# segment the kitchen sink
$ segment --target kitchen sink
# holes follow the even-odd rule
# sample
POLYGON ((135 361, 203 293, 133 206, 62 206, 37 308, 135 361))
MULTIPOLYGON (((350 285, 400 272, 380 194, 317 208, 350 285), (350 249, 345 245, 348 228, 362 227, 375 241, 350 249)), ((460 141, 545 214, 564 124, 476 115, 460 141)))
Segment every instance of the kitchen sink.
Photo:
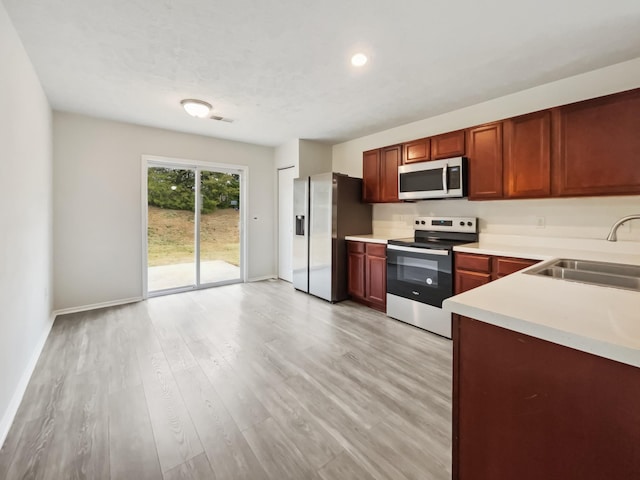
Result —
POLYGON ((631 290, 640 291, 640 266, 601 262, 597 262, 568 259, 560 259, 552 263, 528 270, 527 274, 543 276, 570 281, 631 290))
POLYGON ((640 277, 640 266, 621 264, 601 262, 577 260, 561 259, 554 263, 552 266, 566 269, 602 273, 607 274, 628 276, 635 277, 640 277))

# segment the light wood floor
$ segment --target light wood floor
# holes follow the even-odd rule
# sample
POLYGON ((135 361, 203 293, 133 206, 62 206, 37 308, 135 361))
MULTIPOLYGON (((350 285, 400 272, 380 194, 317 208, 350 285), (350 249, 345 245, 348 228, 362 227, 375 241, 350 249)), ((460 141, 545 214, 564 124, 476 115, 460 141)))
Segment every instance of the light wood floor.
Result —
POLYGON ((283 281, 265 281, 155 298, 145 302, 58 317, 54 325, 13 426, 0 453, 0 479, 240 479, 341 479, 450 479, 451 419, 451 342, 348 301, 333 305, 297 291, 283 281))

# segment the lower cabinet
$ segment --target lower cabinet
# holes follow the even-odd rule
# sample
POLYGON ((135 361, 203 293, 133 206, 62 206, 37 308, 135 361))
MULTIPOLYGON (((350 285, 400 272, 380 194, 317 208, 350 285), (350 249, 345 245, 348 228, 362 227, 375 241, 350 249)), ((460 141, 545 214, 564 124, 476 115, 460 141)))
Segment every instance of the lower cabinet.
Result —
POLYGON ((348 292, 353 300, 386 313, 386 245, 367 242, 347 241, 348 263, 348 292))
POLYGON ((538 260, 533 260, 509 257, 504 257, 480 254, 475 254, 455 252, 455 294, 459 294, 485 284, 502 277, 536 264, 538 260))
POLYGON ((640 479, 640 368, 631 366, 465 317, 454 316, 453 331, 453 480, 533 480, 552 479, 575 480, 640 479))

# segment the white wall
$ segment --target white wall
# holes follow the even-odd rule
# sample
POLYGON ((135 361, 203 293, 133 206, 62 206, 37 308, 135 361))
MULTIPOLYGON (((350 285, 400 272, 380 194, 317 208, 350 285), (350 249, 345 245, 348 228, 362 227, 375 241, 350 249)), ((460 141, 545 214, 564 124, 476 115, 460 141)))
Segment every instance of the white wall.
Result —
POLYGON ((293 166, 295 169, 296 177, 298 177, 299 167, 299 139, 295 139, 277 147, 276 148, 274 153, 275 161, 275 165, 276 169, 286 168, 293 166))
POLYGON ((293 166, 295 170, 295 177, 304 177, 320 173, 324 173, 332 171, 332 146, 310 140, 294 139, 275 148, 275 165, 277 169, 293 166))
MULTIPOLYGON (((471 202, 465 200, 428 201, 412 204, 374 205, 374 231, 387 232, 392 229, 410 232, 410 220, 411 216, 431 214, 446 215, 477 216, 481 219, 480 226, 481 233, 488 233, 585 238, 604 238, 610 226, 617 218, 630 213, 640 213, 640 196, 471 202), (546 225, 544 229, 535 228, 535 216, 544 216, 546 225)), ((640 87, 640 57, 633 60, 558 81, 441 115, 398 127, 333 146, 333 170, 362 177, 362 152, 371 149, 450 131, 564 104, 640 87)), ((640 224, 631 222, 631 233, 628 225, 620 230, 620 240, 640 240, 640 224)))
POLYGON ((51 276, 52 164, 51 141, 51 110, 35 72, 1 2, 0 4, 0 57, 2 61, 0 77, 0 177, 2 184, 0 191, 0 446, 3 442, 51 324, 51 276))
POLYGON ((330 172, 332 171, 332 149, 331 145, 324 144, 308 140, 299 140, 299 170, 300 176, 310 176, 316 174, 330 172))
MULTIPOLYGON (((556 237, 590 239, 605 239, 612 224, 621 217, 640 212, 640 196, 596 197, 548 199, 481 201, 470 201, 466 199, 421 201, 414 203, 392 204, 382 204, 374 206, 373 228, 376 233, 400 237, 413 235, 412 219, 416 216, 438 216, 445 215, 478 217, 480 234, 517 235, 544 237, 556 237), (537 219, 543 218, 544 228, 537 227, 537 219)), ((618 231, 618 240, 640 242, 640 221, 631 221, 622 226, 618 231)))
POLYGON ((248 166, 247 253, 248 276, 250 280, 275 275, 275 223, 274 152, 273 148, 163 130, 60 112, 54 112, 54 279, 56 287, 54 303, 56 309, 81 307, 142 297, 142 247, 141 158, 142 154, 248 166))

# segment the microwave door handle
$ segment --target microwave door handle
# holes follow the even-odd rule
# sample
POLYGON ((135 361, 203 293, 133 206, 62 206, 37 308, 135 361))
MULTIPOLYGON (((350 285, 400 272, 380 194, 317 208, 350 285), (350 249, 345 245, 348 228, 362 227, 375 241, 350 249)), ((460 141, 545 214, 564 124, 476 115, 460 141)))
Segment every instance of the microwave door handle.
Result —
POLYGON ((443 167, 442 180, 443 191, 446 195, 448 192, 448 165, 446 162, 443 167))

